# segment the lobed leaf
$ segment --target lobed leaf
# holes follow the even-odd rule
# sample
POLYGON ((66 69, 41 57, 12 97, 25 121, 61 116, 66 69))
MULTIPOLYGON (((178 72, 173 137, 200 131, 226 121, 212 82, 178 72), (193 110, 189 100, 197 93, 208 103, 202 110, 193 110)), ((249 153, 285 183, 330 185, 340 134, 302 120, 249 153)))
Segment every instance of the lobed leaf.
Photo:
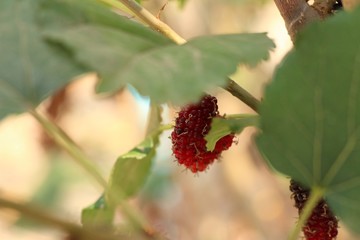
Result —
POLYGON ((205 139, 207 142, 206 146, 208 151, 214 151, 217 141, 226 135, 238 133, 242 132, 245 127, 252 126, 258 126, 258 115, 243 114, 235 116, 231 116, 227 118, 222 118, 218 117, 213 119, 211 124, 211 128, 209 132, 205 137, 205 139))
POLYGON ((227 80, 226 76, 233 73, 239 63, 253 65, 267 58, 270 50, 274 47, 273 42, 263 34, 239 34, 201 37, 194 39, 183 45, 179 46, 155 32, 128 19, 116 15, 92 1, 79 0, 74 5, 71 0, 55 0, 45 4, 42 21, 46 30, 46 36, 49 41, 60 44, 74 54, 75 60, 99 73, 102 79, 97 88, 99 92, 105 92, 112 93, 119 90, 128 83, 132 84, 141 94, 149 96, 157 103, 161 103, 169 101, 178 104, 183 104, 197 99, 205 90, 218 85, 225 85, 227 80))
POLYGON ((360 29, 357 25, 360 21, 360 9, 352 13, 340 14, 326 21, 313 24, 300 35, 295 45, 295 49, 288 54, 278 69, 271 84, 266 89, 265 97, 260 109, 261 118, 260 125, 262 132, 257 139, 257 144, 264 156, 276 170, 295 179, 308 187, 317 186, 324 187, 326 191, 325 197, 336 214, 350 227, 355 231, 360 232, 357 224, 360 220, 360 150, 360 29))

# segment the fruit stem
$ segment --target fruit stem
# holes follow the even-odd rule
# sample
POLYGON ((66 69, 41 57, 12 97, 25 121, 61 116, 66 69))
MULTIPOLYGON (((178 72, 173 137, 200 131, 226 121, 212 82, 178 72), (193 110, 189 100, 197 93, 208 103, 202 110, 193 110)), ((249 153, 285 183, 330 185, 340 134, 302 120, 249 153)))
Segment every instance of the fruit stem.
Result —
POLYGON ((325 189, 317 186, 316 186, 311 189, 311 191, 310 195, 305 205, 300 214, 300 216, 299 220, 294 228, 291 232, 289 237, 288 240, 297 240, 301 230, 306 223, 312 212, 323 196, 325 192, 325 189))

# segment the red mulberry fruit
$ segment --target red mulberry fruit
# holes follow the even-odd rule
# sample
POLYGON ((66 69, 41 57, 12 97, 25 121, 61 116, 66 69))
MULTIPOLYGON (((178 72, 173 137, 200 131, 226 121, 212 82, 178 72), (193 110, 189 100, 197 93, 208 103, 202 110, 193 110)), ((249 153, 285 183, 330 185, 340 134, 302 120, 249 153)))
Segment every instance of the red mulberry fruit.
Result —
MULTIPOLYGON (((338 233, 338 221, 330 209, 328 205, 324 199, 322 199, 313 210, 307 222, 303 227, 303 231, 306 240, 334 240, 338 233)), ((295 206, 298 210, 299 214, 301 213, 304 206, 310 194, 310 191, 304 188, 299 184, 292 179, 290 182, 290 190, 292 193, 292 197, 295 201, 295 206)))
POLYGON ((194 173, 204 171, 209 165, 213 163, 215 159, 219 158, 222 151, 227 149, 232 145, 234 136, 233 134, 227 135, 218 140, 213 151, 207 151, 205 136, 210 131, 212 118, 220 116, 218 111, 217 100, 215 97, 206 94, 199 103, 188 105, 181 109, 175 121, 175 126, 171 135, 173 152, 179 164, 185 165, 185 167, 189 169, 194 173))

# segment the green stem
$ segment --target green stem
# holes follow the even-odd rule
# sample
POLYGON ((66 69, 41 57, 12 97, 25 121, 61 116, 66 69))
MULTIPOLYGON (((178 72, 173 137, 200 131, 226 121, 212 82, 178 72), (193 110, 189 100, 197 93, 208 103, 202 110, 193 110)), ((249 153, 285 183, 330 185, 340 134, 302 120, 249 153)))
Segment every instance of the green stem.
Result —
POLYGON ((258 114, 259 110, 260 101, 258 100, 247 91, 236 83, 236 82, 230 79, 227 86, 223 88, 239 99, 251 108, 256 112, 257 112, 258 114))
POLYGON ((172 124, 163 124, 165 125, 160 125, 157 131, 162 132, 168 130, 170 130, 174 128, 174 125, 172 124))
POLYGON ((305 225, 313 210, 316 206, 323 196, 325 192, 325 189, 320 187, 315 187, 311 189, 311 192, 309 197, 304 207, 301 212, 299 220, 289 236, 288 240, 297 240, 300 233, 304 225, 305 225))
POLYGON ((92 162, 84 153, 80 148, 64 131, 51 121, 34 110, 30 112, 42 126, 46 132, 55 142, 69 153, 78 164, 84 168, 86 172, 90 174, 99 184, 105 191, 107 185, 106 181, 97 169, 97 167, 92 162))
POLYGON ((259 115, 255 114, 250 114, 244 113, 246 114, 229 114, 224 117, 227 119, 239 119, 248 118, 252 118, 256 119, 259 118, 259 115))

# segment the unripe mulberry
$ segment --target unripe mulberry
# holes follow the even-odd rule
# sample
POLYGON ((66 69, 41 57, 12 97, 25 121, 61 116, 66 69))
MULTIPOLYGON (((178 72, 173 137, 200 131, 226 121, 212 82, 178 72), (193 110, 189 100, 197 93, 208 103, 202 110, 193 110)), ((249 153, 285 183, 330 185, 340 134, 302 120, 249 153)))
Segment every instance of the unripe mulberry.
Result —
POLYGON ((227 149, 232 145, 234 136, 233 134, 227 135, 218 140, 213 151, 207 151, 205 136, 210 130, 211 126, 211 122, 214 117, 220 117, 218 110, 217 100, 214 96, 206 95, 197 103, 188 105, 181 109, 175 121, 175 126, 171 135, 172 143, 172 150, 179 164, 183 165, 194 173, 204 171, 209 165, 213 163, 215 159, 219 158, 222 151, 227 149))
MULTIPOLYGON (((313 210, 307 222, 303 227, 303 231, 306 240, 335 240, 338 233, 338 221, 332 212, 325 200, 321 199, 317 206, 313 210)), ((298 210, 299 214, 301 213, 304 206, 310 195, 310 191, 304 188, 299 184, 292 179, 290 182, 290 190, 292 193, 292 197, 295 201, 295 206, 298 210)))

